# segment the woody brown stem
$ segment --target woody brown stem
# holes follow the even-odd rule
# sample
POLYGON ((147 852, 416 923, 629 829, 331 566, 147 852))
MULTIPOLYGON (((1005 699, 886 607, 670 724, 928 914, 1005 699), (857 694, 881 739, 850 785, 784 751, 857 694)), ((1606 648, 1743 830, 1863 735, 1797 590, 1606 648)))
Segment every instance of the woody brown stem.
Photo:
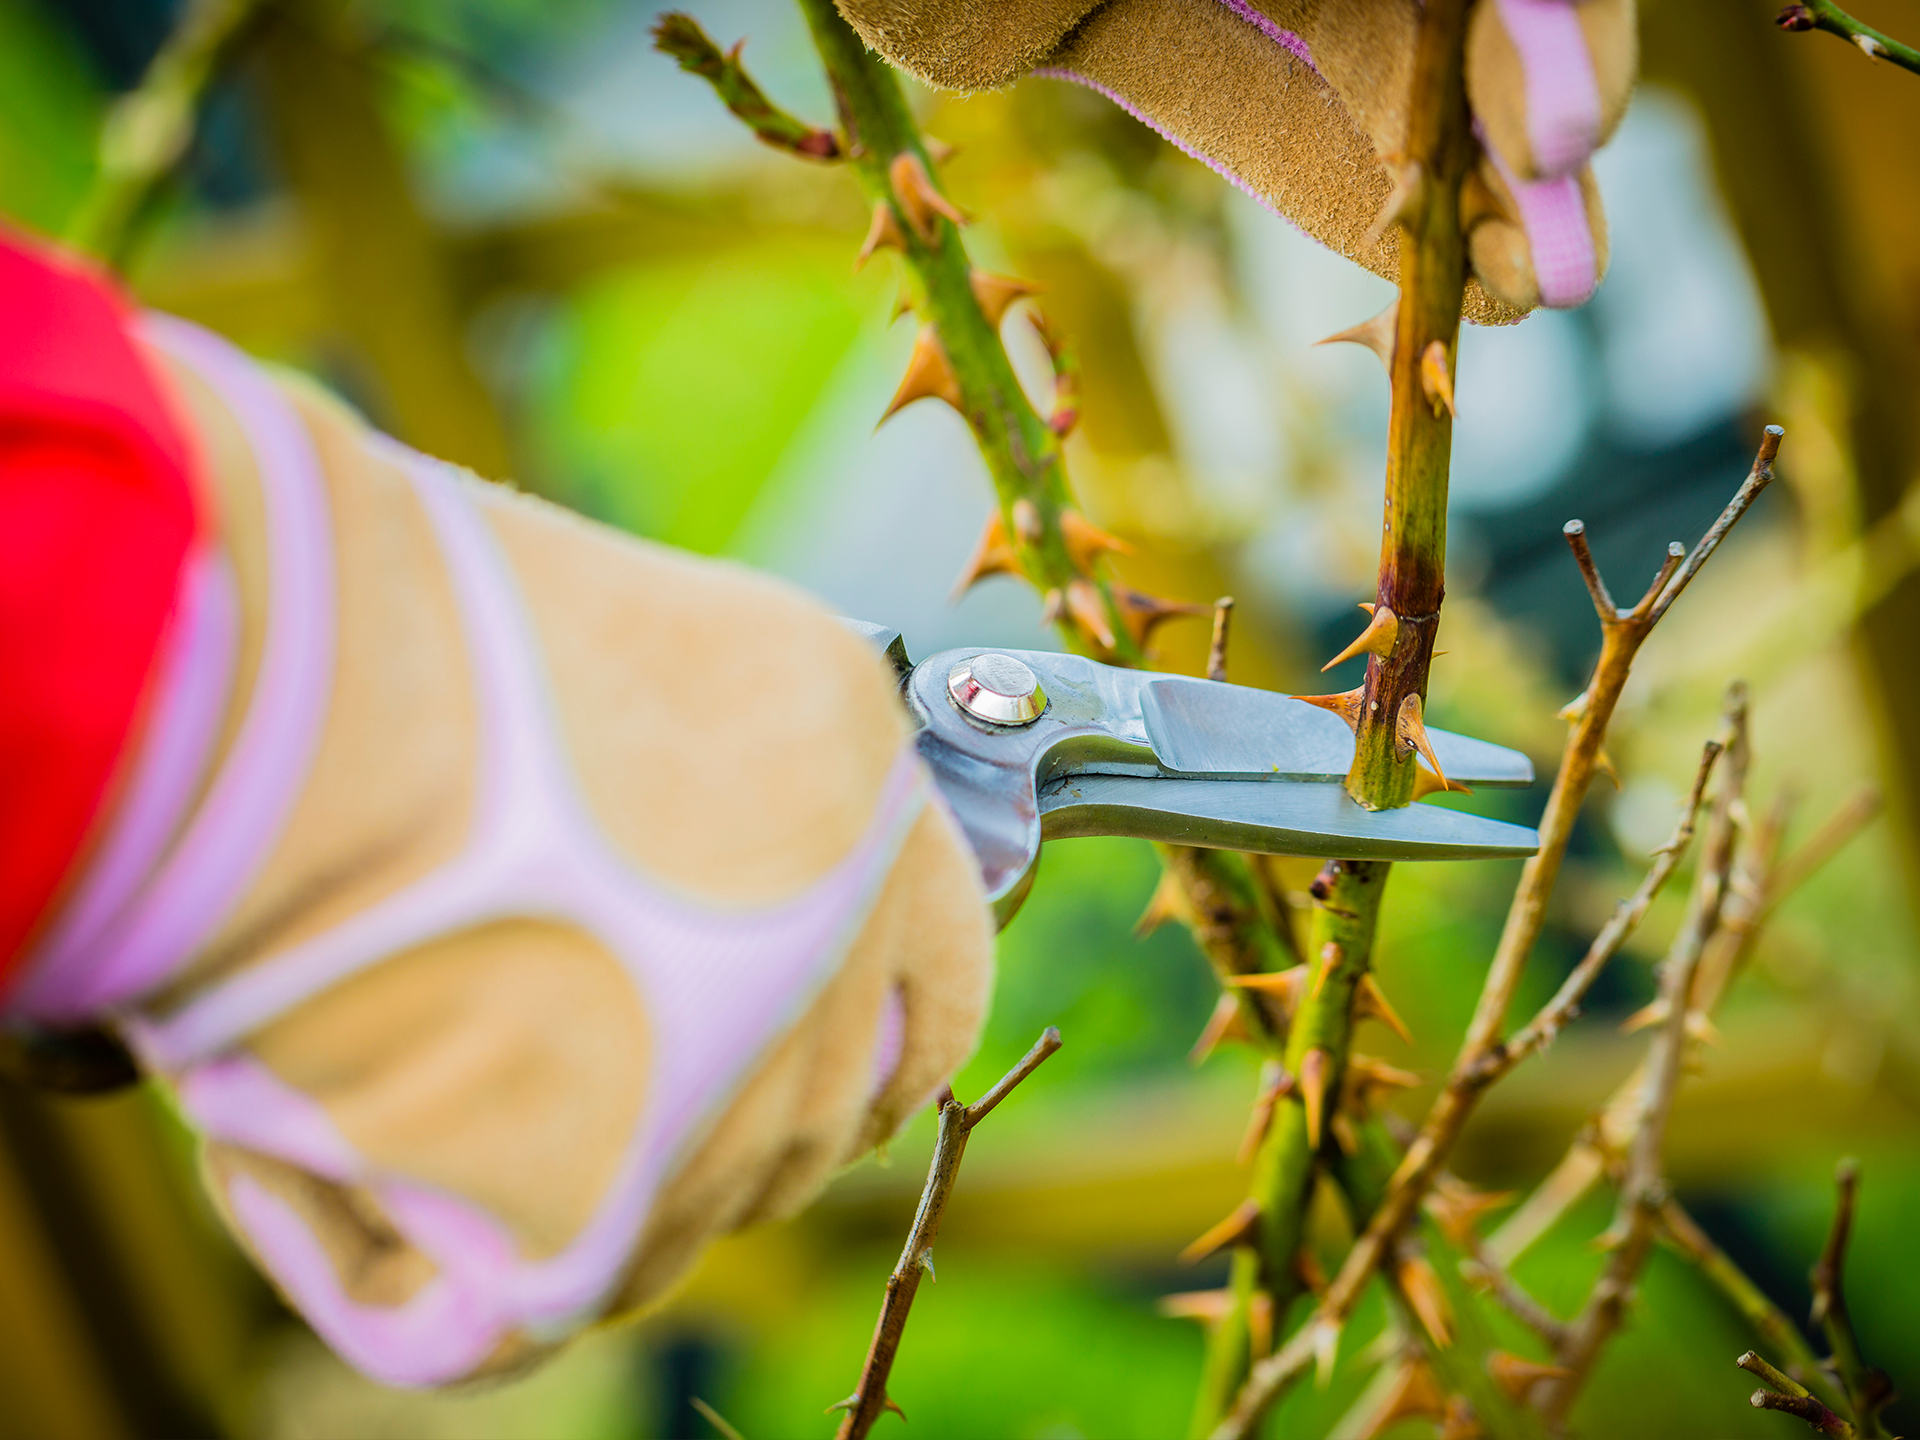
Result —
POLYGON ((945 1208, 950 1200, 970 1133, 1018 1085, 1061 1046, 1059 1030, 1049 1027, 1022 1060, 973 1105, 961 1104, 948 1089, 940 1099, 937 1138, 927 1181, 905 1247, 887 1282, 883 1303, 855 1391, 835 1407, 848 1410, 837 1433, 837 1440, 861 1440, 885 1410, 894 1408, 885 1391, 923 1271, 930 1270, 930 1258, 945 1208))
POLYGON ((1821 1325, 1831 1352, 1830 1366, 1844 1387, 1858 1434, 1865 1438, 1884 1435, 1877 1413, 1890 1397, 1886 1377, 1864 1363, 1845 1301, 1844 1284, 1845 1255, 1852 1224, 1858 1185, 1858 1163, 1850 1159, 1842 1161, 1836 1173, 1837 1201, 1833 1220, 1820 1258, 1810 1275, 1813 1298, 1811 1320, 1821 1325))
POLYGON ((1821 30, 1851 42, 1871 59, 1885 59, 1903 69, 1920 75, 1920 50, 1915 49, 1856 19, 1830 0, 1796 0, 1777 13, 1776 24, 1788 31, 1821 30))
POLYGON ((1732 871, 1749 756, 1746 738, 1747 694, 1738 681, 1729 691, 1726 716, 1727 763, 1711 814, 1698 877, 1686 919, 1662 966, 1660 996, 1667 1012, 1649 1047, 1640 1122, 1629 1145, 1616 1218, 1608 1236, 1614 1248, 1556 1358, 1570 1373, 1552 1383, 1542 1407, 1550 1422, 1561 1424, 1607 1341, 1620 1326, 1637 1280, 1656 1241, 1662 1208, 1668 1198, 1663 1157, 1666 1130, 1686 1056, 1694 979, 1709 937, 1716 929, 1732 871))

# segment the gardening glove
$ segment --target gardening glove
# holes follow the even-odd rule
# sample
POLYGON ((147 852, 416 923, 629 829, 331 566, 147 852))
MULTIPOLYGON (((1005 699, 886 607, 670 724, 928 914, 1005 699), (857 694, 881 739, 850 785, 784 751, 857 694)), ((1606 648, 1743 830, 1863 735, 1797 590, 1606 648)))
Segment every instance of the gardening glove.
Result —
POLYGON ((894 1131, 967 1058, 991 981, 991 924, 970 852, 922 775, 888 666, 814 603, 766 577, 644 543, 404 451, 307 386, 274 379, 205 331, 152 316, 136 323, 137 345, 190 446, 203 523, 108 810, 0 1004, 9 1024, 114 1026, 205 1138, 206 1178, 237 1239, 327 1342, 368 1375, 394 1385, 434 1385, 517 1365, 597 1318, 659 1296, 714 1235, 797 1209, 843 1163, 894 1131))
MULTIPOLYGON (((872 48, 933 86, 969 92, 1000 87, 1028 74, 1075 81, 1109 97, 1333 250, 1392 280, 1397 274, 1397 240, 1374 229, 1391 189, 1389 166, 1404 148, 1419 6, 1410 0, 837 0, 844 14, 872 48)), ((1606 266, 1607 234, 1588 157, 1615 129, 1626 107, 1637 60, 1632 0, 1481 0, 1470 15, 1465 81, 1483 151, 1462 195, 1462 216, 1473 275, 1462 309, 1481 322, 1511 321, 1536 306, 1575 307, 1588 299, 1606 266)))

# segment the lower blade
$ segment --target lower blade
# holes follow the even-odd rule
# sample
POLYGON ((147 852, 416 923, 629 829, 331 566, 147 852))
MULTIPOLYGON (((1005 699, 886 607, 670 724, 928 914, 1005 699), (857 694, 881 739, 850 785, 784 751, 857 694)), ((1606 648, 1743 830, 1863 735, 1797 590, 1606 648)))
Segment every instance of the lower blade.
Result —
POLYGON ((1050 785, 1040 796, 1041 830, 1045 839, 1100 835, 1129 836, 1202 847, 1344 859, 1431 860, 1525 857, 1538 851, 1538 835, 1533 829, 1424 804, 1372 812, 1353 802, 1340 784, 1194 780, 1078 774, 1050 785))

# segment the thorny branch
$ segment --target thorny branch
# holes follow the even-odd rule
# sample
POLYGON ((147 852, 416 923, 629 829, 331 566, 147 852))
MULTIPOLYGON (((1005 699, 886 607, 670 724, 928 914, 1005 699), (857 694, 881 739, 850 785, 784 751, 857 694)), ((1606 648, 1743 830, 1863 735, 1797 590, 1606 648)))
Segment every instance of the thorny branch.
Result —
POLYGON ((1822 30, 1853 43, 1870 59, 1886 58, 1894 64, 1911 72, 1920 73, 1920 52, 1857 20, 1829 0, 1797 0, 1777 13, 1776 22, 1783 30, 1794 31, 1822 30))
POLYGON ((847 1410, 836 1440, 861 1440, 886 1409, 900 1410, 887 1396, 886 1386, 923 1271, 931 1272, 931 1255, 943 1214, 952 1193, 971 1130, 1061 1045, 1059 1030, 1050 1026, 1020 1062, 975 1103, 962 1105, 948 1089, 940 1100, 937 1138, 927 1181, 905 1247, 887 1282, 883 1304, 855 1392, 831 1408, 847 1410))
POLYGON ((1833 1222, 1821 1256, 1810 1275, 1813 1294, 1811 1321, 1822 1326, 1831 1352, 1830 1366, 1845 1389, 1859 1435, 1876 1438, 1884 1433, 1878 1421, 1878 1411, 1892 1398, 1886 1375, 1864 1363, 1844 1297, 1845 1252, 1851 1231, 1858 1186, 1858 1164, 1849 1158, 1841 1163, 1836 1174, 1837 1200, 1833 1222))
POLYGON ((1797 1416, 1818 1432, 1837 1437, 1852 1437, 1857 1433, 1854 1427, 1812 1395, 1802 1386, 1778 1370, 1753 1351, 1747 1351, 1736 1360, 1737 1367, 1759 1376, 1770 1388, 1753 1391, 1749 1402, 1754 1408, 1772 1410, 1797 1416))

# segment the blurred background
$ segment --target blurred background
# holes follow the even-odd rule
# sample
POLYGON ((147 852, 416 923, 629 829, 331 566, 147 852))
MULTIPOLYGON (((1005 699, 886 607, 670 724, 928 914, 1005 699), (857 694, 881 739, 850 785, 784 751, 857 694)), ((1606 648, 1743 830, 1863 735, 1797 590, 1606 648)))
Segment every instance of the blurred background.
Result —
MULTIPOLYGON (((1902 507, 1920 465, 1920 82, 1827 37, 1776 32, 1767 0, 1644 0, 1644 86, 1598 169, 1613 232, 1612 272, 1589 307, 1462 335, 1449 597, 1432 702, 1440 723, 1529 750, 1549 773, 1599 635, 1558 526, 1579 515, 1616 590, 1637 593, 1670 539, 1694 540, 1739 483, 1765 420, 1787 425, 1782 477, 1644 653, 1611 746, 1621 782, 1591 801, 1522 1005, 1548 994, 1668 832, 1727 680, 1754 684, 1757 798, 1795 793, 1797 837, 1871 786, 1886 812, 1776 913, 1674 1118, 1670 1173, 1704 1226, 1791 1314, 1802 1315, 1842 1153, 1864 1162, 1849 1298, 1869 1355, 1920 1396, 1920 1324, 1906 1290, 1920 1257, 1920 1028, 1913 817, 1920 814, 1920 505, 1902 507)), ((178 178, 138 214, 116 259, 138 297, 323 379, 403 439, 640 534, 783 573, 849 615, 900 626, 915 657, 958 643, 1048 646, 1034 594, 1008 578, 949 599, 992 495, 962 422, 926 405, 873 429, 911 344, 887 259, 850 273, 865 216, 851 177, 763 149, 647 40, 655 5, 611 0, 274 0, 223 58, 178 178)), ((197 1192, 191 1143, 152 1094, 53 1102, 0 1086, 0 1435, 27 1437, 682 1437, 715 1433, 690 1404, 700 1396, 753 1438, 831 1434, 823 1408, 850 1390, 932 1146, 925 1117, 802 1218, 724 1242, 665 1309, 593 1335, 530 1379, 445 1397, 388 1393, 346 1371, 248 1274, 197 1192)), ((1388 393, 1372 355, 1311 342, 1375 313, 1392 288, 1320 249, 1100 98, 1053 81, 966 100, 914 92, 982 262, 1041 283, 1041 306, 1078 349, 1086 394, 1069 464, 1092 518, 1134 543, 1122 576, 1185 601, 1239 596, 1233 678, 1292 691, 1330 688, 1313 672, 1350 637, 1372 579, 1388 393)), ((977 1094, 1051 1023, 1067 1045, 975 1139, 892 1384, 916 1437, 1160 1437, 1184 1430, 1201 1350, 1197 1326, 1156 1314, 1157 1296, 1219 1282, 1172 1257, 1244 1193, 1233 1156, 1256 1079, 1248 1055, 1186 1058, 1218 992, 1184 930, 1132 933, 1158 874, 1144 843, 1082 840, 1050 847, 1032 900, 1002 939, 1000 988, 980 1055, 955 1088, 977 1094)), ((179 0, 0 0, 0 213, 57 238, 84 214, 103 122, 181 17, 179 0)), ((1749 1410, 1732 1359, 1752 1341, 1719 1296, 1664 1253, 1575 1418, 1587 1435, 1785 1435, 1792 1422, 1749 1410)), ((1650 968, 1679 919, 1677 883, 1569 1034, 1490 1096, 1457 1159, 1463 1176, 1497 1190, 1537 1181, 1642 1053, 1617 1023, 1653 996, 1650 968)), ((1373 1036, 1383 1058, 1429 1078, 1400 1105, 1417 1117, 1458 1041, 1504 912, 1513 866, 1398 866, 1378 963, 1417 1044, 1373 1036)), ((718 0, 689 7, 786 107, 822 123, 832 111, 799 16, 780 0, 718 0)), ((1569 1308, 1586 1292, 1611 1201, 1598 1193, 1516 1264, 1537 1295, 1569 1308)), ((1291 1395, 1274 1433, 1320 1433, 1353 1403, 1358 1378, 1291 1395)), ((1161 631, 1161 665, 1198 672, 1205 626, 1161 631)), ((1860 17, 1911 40, 1920 9, 1862 0, 1860 17)), ((1006 340, 1039 384, 1046 357, 1016 307, 1006 340)), ((1536 815, 1542 787, 1501 802, 1512 819, 1536 815)))

